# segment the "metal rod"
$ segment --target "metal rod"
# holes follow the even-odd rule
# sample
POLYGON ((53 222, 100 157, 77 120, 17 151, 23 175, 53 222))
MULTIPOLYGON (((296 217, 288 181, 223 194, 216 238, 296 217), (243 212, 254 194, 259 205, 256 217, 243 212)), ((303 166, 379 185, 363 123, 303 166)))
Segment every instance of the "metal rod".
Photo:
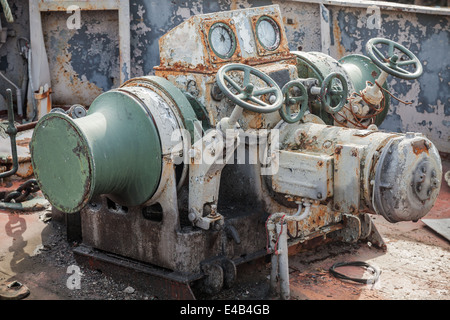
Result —
POLYGON ((270 293, 274 296, 277 292, 278 264, 278 257, 274 252, 271 256, 271 265, 270 284, 270 293))
POLYGON ((287 224, 284 220, 276 225, 277 229, 277 233, 280 234, 279 240, 278 259, 278 264, 280 284, 280 293, 281 299, 286 300, 290 299, 289 275, 288 258, 287 233, 287 224))
POLYGON ((36 120, 35 122, 31 122, 24 124, 20 124, 16 126, 17 132, 20 132, 25 131, 30 129, 34 129, 37 123, 38 123, 36 120))
POLYGON ((235 106, 235 107, 232 112, 231 116, 230 116, 228 121, 230 125, 235 125, 235 124, 242 115, 243 111, 243 108, 239 106, 235 106))
POLYGON ((11 170, 1 173, 0 174, 0 178, 4 178, 12 175, 16 173, 18 169, 18 158, 17 151, 16 138, 17 130, 14 124, 14 117, 13 102, 12 93, 11 89, 7 89, 8 109, 8 126, 5 132, 10 136, 11 150, 12 154, 13 166, 11 170))
POLYGON ((0 76, 16 89, 17 103, 17 111, 19 116, 22 116, 23 114, 22 110, 23 110, 22 96, 22 92, 21 88, 20 88, 9 79, 1 72, 0 71, 0 76))

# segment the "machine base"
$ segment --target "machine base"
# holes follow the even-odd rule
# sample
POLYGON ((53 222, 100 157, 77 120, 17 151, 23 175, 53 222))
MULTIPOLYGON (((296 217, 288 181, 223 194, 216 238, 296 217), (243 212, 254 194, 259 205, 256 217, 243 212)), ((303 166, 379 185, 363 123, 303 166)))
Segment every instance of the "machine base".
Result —
POLYGON ((92 269, 101 270, 104 274, 113 275, 115 279, 126 281, 132 283, 134 287, 142 290, 157 289, 159 299, 186 300, 194 300, 196 299, 191 288, 192 283, 202 278, 203 274, 183 274, 125 258, 114 254, 104 252, 84 245, 81 245, 73 249, 76 261, 80 264, 87 266, 92 269))

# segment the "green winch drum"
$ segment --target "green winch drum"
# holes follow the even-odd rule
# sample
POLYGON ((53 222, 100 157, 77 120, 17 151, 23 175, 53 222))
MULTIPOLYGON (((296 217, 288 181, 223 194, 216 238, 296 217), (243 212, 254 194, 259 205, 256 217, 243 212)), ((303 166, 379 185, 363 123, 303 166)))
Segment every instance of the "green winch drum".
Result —
POLYGON ((124 206, 140 205, 150 199, 158 187, 162 169, 162 157, 161 144, 157 126, 148 108, 138 98, 127 92, 112 90, 101 95, 94 100, 85 117, 74 119, 63 113, 50 113, 41 118, 35 128, 30 145, 31 158, 35 176, 44 195, 54 207, 63 212, 70 213, 77 212, 87 204, 94 195, 105 194, 113 201, 124 206))

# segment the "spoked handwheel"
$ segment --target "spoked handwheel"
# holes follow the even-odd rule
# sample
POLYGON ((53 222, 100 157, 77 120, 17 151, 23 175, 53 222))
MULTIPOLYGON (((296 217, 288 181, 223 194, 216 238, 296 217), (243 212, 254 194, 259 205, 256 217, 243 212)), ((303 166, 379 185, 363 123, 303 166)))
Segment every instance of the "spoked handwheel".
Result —
POLYGON ((284 104, 279 110, 280 115, 285 122, 289 123, 293 123, 297 122, 302 119, 303 115, 307 111, 308 107, 308 95, 307 90, 303 84, 297 80, 292 80, 283 86, 282 91, 284 98, 284 104), (298 108, 298 112, 296 115, 292 116, 292 108, 298 108))
POLYGON ((268 113, 276 111, 280 108, 283 102, 283 95, 281 90, 276 83, 271 77, 259 70, 243 64, 228 64, 220 68, 216 76, 217 84, 226 97, 233 101, 237 105, 247 110, 248 110, 260 113, 268 113), (233 79, 229 74, 232 73, 243 72, 242 85, 233 79), (261 79, 267 86, 260 88, 256 88, 256 84, 251 82, 250 75, 256 76, 259 84, 261 79), (266 95, 270 96, 269 97, 267 102, 261 97, 266 95))
POLYGON ((331 114, 338 112, 343 108, 347 101, 348 89, 348 84, 346 79, 341 73, 333 72, 328 75, 323 81, 321 86, 320 95, 320 101, 323 109, 327 112, 331 114))
POLYGON ((368 41, 366 45, 366 52, 370 59, 382 70, 392 75, 403 79, 412 80, 418 78, 423 72, 422 65, 417 57, 409 50, 403 46, 393 41, 382 38, 373 38, 368 41), (407 59, 403 60, 394 52, 396 48, 402 55, 407 57, 407 59), (382 48, 387 46, 387 54, 382 53, 382 48), (381 49, 377 48, 377 45, 381 45, 381 49))

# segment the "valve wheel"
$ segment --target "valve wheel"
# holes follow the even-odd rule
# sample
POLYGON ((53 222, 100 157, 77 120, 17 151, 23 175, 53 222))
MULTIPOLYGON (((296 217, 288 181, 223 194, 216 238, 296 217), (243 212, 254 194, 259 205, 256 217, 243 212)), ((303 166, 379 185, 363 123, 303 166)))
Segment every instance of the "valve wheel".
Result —
POLYGON ((323 81, 321 86, 320 95, 320 99, 322 107, 325 111, 331 114, 338 112, 343 108, 347 101, 348 89, 348 85, 347 81, 344 76, 340 73, 335 72, 329 74, 323 81), (341 85, 337 85, 336 80, 340 80, 339 81, 341 85))
POLYGON ((228 64, 220 68, 216 76, 217 84, 223 93, 238 106, 248 110, 260 113, 268 113, 276 111, 280 108, 283 102, 283 95, 281 90, 273 79, 261 71, 252 67, 243 64, 239 64, 228 64), (230 77, 227 72, 244 71, 242 86, 230 77), (267 85, 267 87, 261 88, 255 88, 254 84, 250 82, 250 75, 254 75, 260 80, 264 81, 267 85), (268 94, 270 95, 269 102, 267 103, 258 97, 268 94), (236 93, 233 92, 228 85, 230 85, 236 93))
POLYGON ((382 38, 373 38, 368 41, 366 45, 366 52, 370 59, 382 70, 392 75, 403 79, 412 80, 418 78, 423 72, 422 64, 416 56, 409 50, 400 44, 390 40, 382 38), (384 46, 388 46, 387 56, 382 53, 375 45, 380 44, 384 46), (393 52, 395 48, 410 59, 407 60, 399 60, 399 56, 393 52), (410 71, 404 68, 404 67, 411 65, 415 67, 415 71, 410 71))
POLYGON ((294 80, 289 82, 283 86, 282 91, 284 99, 284 104, 279 110, 280 115, 285 122, 289 123, 293 123, 297 122, 302 119, 304 114, 308 108, 308 95, 307 90, 303 84, 296 80, 294 80), (299 111, 294 117, 292 117, 290 108, 294 106, 298 107, 299 111))

